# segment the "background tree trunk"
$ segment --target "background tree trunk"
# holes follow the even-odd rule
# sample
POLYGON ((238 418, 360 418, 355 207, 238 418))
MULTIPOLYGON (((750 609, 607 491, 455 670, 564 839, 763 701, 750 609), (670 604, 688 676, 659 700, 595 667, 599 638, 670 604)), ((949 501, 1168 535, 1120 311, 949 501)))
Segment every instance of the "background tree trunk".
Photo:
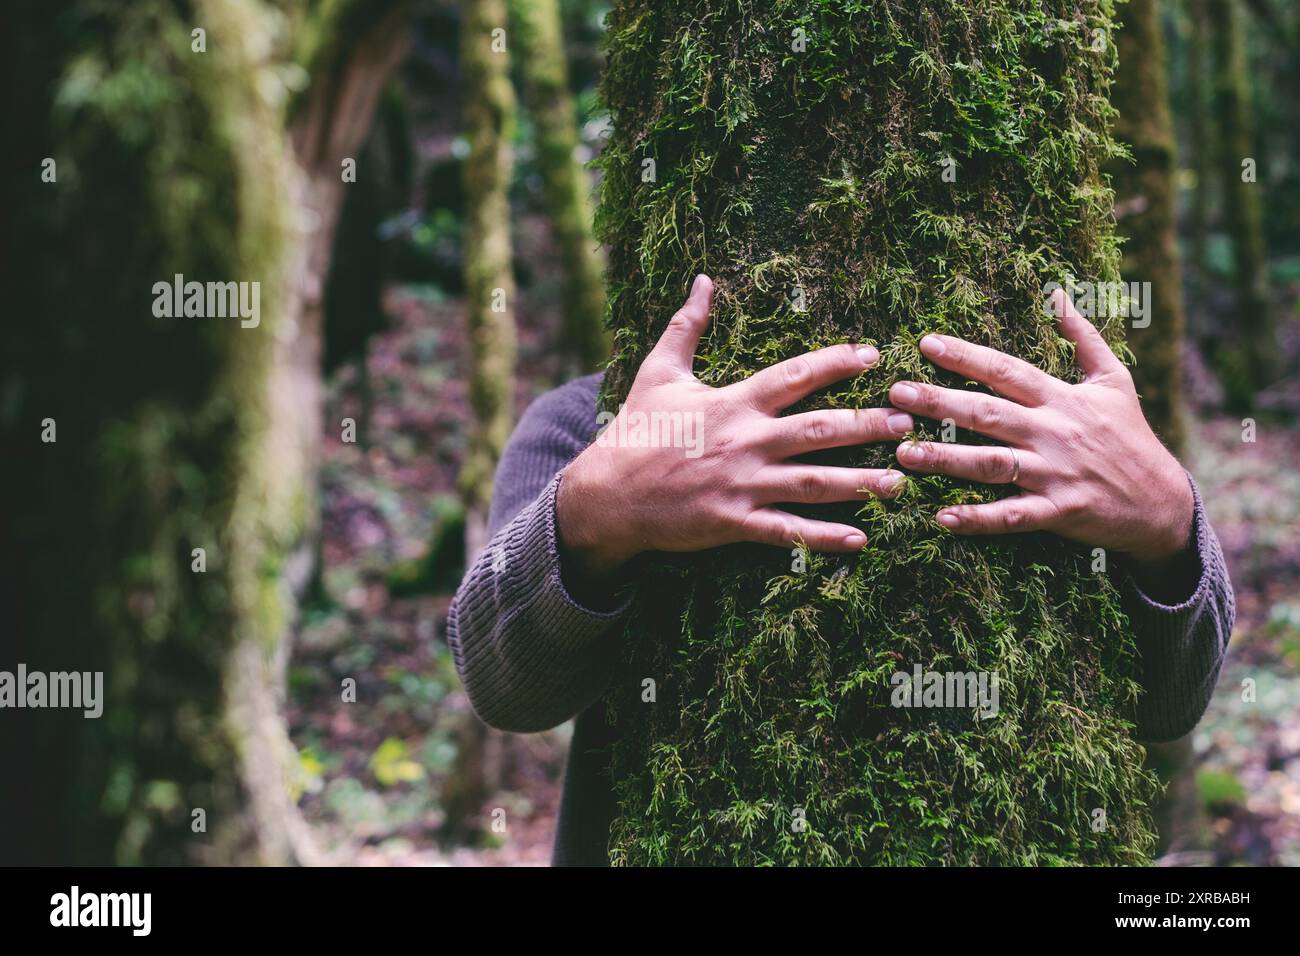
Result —
MULTIPOLYGON (((1190 0, 1187 4, 1187 100, 1190 105, 1188 124, 1190 159, 1195 178, 1189 210, 1189 251, 1191 272, 1197 299, 1203 299, 1208 293, 1207 241, 1209 232, 1210 201, 1213 176, 1212 151, 1208 134, 1207 55, 1205 0, 1190 0)), ((1197 323, 1197 314, 1206 308, 1204 301, 1196 301, 1188 317, 1197 343, 1204 337, 1204 330, 1197 323)))
MULTIPOLYGON (((464 167, 466 214, 463 252, 471 358, 469 381, 472 418, 467 456, 459 481, 466 511, 465 532, 466 567, 471 565, 488 542, 487 519, 495 469, 513 426, 513 378, 516 347, 509 200, 508 193, 512 175, 515 99, 509 76, 509 45, 506 39, 506 8, 504 0, 480 0, 465 6, 461 30, 461 67, 464 78, 465 130, 471 148, 464 167)), ((500 782, 500 745, 498 735, 469 713, 458 744, 456 767, 443 800, 446 818, 443 835, 446 842, 473 840, 483 831, 482 804, 500 782)))
POLYGON ((469 436, 469 447, 460 480, 466 507, 466 550, 468 566, 487 543, 487 517, 495 468, 513 426, 513 372, 517 342, 513 317, 515 290, 513 277, 508 193, 512 172, 515 99, 509 76, 505 0, 483 0, 465 6, 461 42, 462 71, 465 79, 464 125, 471 148, 464 167, 466 214, 463 252, 471 358, 469 374, 470 401, 474 417, 469 436))
MULTIPOLYGON (((945 331, 1017 354, 1058 376, 1074 376, 1071 351, 1044 310, 1046 283, 1119 278, 1103 165, 1112 156, 1106 95, 1113 59, 1107 2, 830 3, 739 17, 713 0, 621 0, 611 12, 605 93, 615 129, 604 153, 599 230, 609 249, 615 354, 602 402, 614 408, 698 271, 716 277, 715 314, 695 365, 701 380, 722 385, 805 350, 838 342, 875 342, 882 352, 881 367, 792 408, 883 406, 890 383, 904 377, 964 385, 920 358, 915 343, 925 331, 945 331)), ((1124 724, 1136 695, 1134 646, 1109 578, 1092 572, 1089 552, 1046 534, 994 540, 950 537, 932 515, 945 502, 992 499, 1006 490, 918 475, 901 500, 812 510, 865 528, 870 546, 855 556, 797 556, 774 548, 740 547, 652 561, 628 620, 626 666, 611 688, 607 707, 620 734, 610 758, 619 809, 610 848, 615 863, 1135 863, 1150 859, 1153 780, 1124 724), (998 717, 976 722, 970 710, 892 707, 891 675, 925 670, 999 673, 998 717), (645 678, 656 680, 657 703, 641 702, 645 678)), ((893 463, 893 445, 827 452, 819 461, 877 467, 893 463)), ((1103 313, 1096 322, 1119 348, 1123 320, 1103 313)))
POLYGON ((1267 268, 1258 183, 1243 181, 1243 161, 1261 159, 1255 149, 1250 106, 1249 84, 1238 20, 1240 14, 1233 0, 1206 0, 1214 66, 1213 108, 1219 131, 1217 161, 1222 193, 1222 211, 1233 248, 1235 301, 1234 306, 1235 325, 1231 348, 1223 351, 1220 369, 1229 406, 1236 411, 1249 410, 1257 392, 1272 384, 1278 373, 1278 349, 1276 329, 1269 307, 1267 268))
POLYGON ((593 372, 609 358, 609 342, 604 329, 605 299, 601 258, 592 231, 588 176, 575 159, 578 137, 574 104, 570 89, 558 0, 511 0, 511 14, 516 27, 526 105, 534 126, 538 166, 542 177, 553 235, 562 262, 562 351, 572 357, 574 367, 581 373, 593 372))
MULTIPOLYGON (((20 11, 24 41, 11 58, 33 107, 17 117, 31 151, 23 160, 38 172, 42 155, 58 160, 58 183, 23 176, 14 205, 27 241, 14 249, 17 275, 50 318, 19 332, 0 366, 6 394, 16 397, 4 422, 5 443, 17 453, 4 478, 9 526, 17 552, 29 556, 10 586, 26 595, 12 625, 19 660, 44 670, 104 671, 106 701, 102 720, 41 714, 30 721, 33 791, 4 822, 17 827, 4 852, 32 862, 208 863, 312 863, 321 857, 297 809, 298 761, 282 718, 284 671, 298 593, 310 578, 315 513, 314 472, 320 428, 319 310, 312 314, 333 222, 298 163, 285 130, 291 50, 266 38, 290 39, 323 23, 290 19, 257 0, 195 0, 194 4, 142 3, 118 10, 86 4, 77 17, 51 18, 37 3, 20 11), (152 310, 154 283, 185 280, 260 283, 260 322, 244 329, 239 317, 162 317, 152 310), (40 421, 56 419, 58 442, 40 443, 40 421), (206 570, 194 570, 195 548, 203 548, 206 570), (203 50, 190 31, 205 30, 203 50)), ((323 129, 363 132, 368 118, 363 95, 318 114, 323 129)), ((339 59, 313 59, 313 70, 347 72, 351 42, 338 46, 339 59)))
POLYGON ((1137 359, 1133 372, 1144 411, 1155 431, 1175 454, 1181 453, 1185 440, 1185 418, 1182 403, 1182 353, 1184 338, 1184 316, 1180 266, 1176 241, 1173 173, 1176 163, 1174 136, 1167 96, 1166 62, 1158 8, 1156 0, 1133 0, 1119 7, 1120 28, 1116 36, 1119 64, 1111 97, 1118 114, 1114 129, 1116 139, 1130 148, 1134 162, 1121 160, 1111 166, 1118 231, 1123 238, 1121 272, 1126 282, 1150 283, 1149 324, 1144 328, 1129 327, 1128 341, 1137 359))
MULTIPOLYGON (((1133 163, 1122 160, 1112 166, 1118 229, 1126 241, 1122 248, 1121 272, 1126 282, 1150 282, 1149 326, 1130 329, 1128 340, 1137 360, 1133 372, 1146 417, 1171 452, 1182 456, 1186 437, 1182 382, 1182 365, 1185 336, 1181 273, 1176 241, 1173 171, 1176 166, 1174 131, 1168 104, 1164 39, 1157 0, 1132 0, 1118 8, 1120 25, 1116 38, 1119 63, 1111 99, 1119 114, 1114 129, 1116 139, 1131 148, 1133 163)), ((1148 762, 1168 788, 1154 811, 1161 853, 1193 851, 1205 847, 1208 830, 1196 792, 1194 755, 1190 735, 1172 743, 1148 745, 1148 762)))

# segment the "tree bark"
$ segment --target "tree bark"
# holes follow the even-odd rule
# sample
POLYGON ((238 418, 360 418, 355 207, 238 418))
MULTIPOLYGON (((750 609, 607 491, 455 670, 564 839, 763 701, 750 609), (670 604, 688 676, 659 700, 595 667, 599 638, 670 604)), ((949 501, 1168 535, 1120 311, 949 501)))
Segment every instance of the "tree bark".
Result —
POLYGON ((534 126, 538 166, 542 177, 553 236, 559 251, 562 267, 562 352, 570 356, 574 368, 581 373, 593 372, 608 359, 609 341, 604 329, 605 299, 601 259, 593 236, 587 173, 574 159, 578 141, 574 103, 570 91, 558 0, 513 0, 510 11, 517 28, 526 105, 534 126))
MULTIPOLYGON (((466 214, 463 251, 470 350, 469 390, 472 413, 468 449, 459 484, 466 511, 465 551, 468 568, 488 543, 487 520, 495 469, 512 428, 516 337, 513 315, 515 291, 513 278, 508 194, 513 168, 514 95, 510 80, 505 0, 480 0, 465 7, 461 31, 461 67, 464 80, 464 126, 471 148, 464 167, 466 214)), ((452 785, 444 796, 444 840, 451 842, 469 839, 482 832, 484 802, 499 782, 501 740, 470 713, 460 738, 452 785)))
POLYGON ((1207 244, 1213 175, 1212 150, 1208 130, 1207 62, 1206 17, 1205 0, 1189 0, 1187 7, 1188 36, 1187 41, 1188 99, 1190 106, 1188 125, 1191 162, 1195 177, 1189 212, 1190 262, 1197 298, 1201 300, 1189 316, 1197 342, 1203 338, 1204 330, 1197 327, 1195 315, 1201 309, 1208 284, 1207 244))
MULTIPOLYGON (((1109 2, 821 3, 813 15, 788 6, 740 16, 712 0, 620 0, 611 12, 605 94, 613 118, 596 221, 610 256, 610 297, 616 349, 601 402, 614 409, 698 271, 715 277, 713 324, 698 353, 695 373, 709 385, 732 383, 779 359, 838 342, 874 342, 882 352, 881 366, 792 408, 883 406, 891 383, 904 377, 972 387, 921 359, 915 343, 927 331, 944 331, 1016 354, 1057 376, 1073 377, 1072 352, 1043 308, 1049 282, 1118 280, 1111 198, 1100 169, 1114 154, 1106 95, 1113 61, 1109 2)), ((1137 690, 1135 646, 1108 576, 1092 572, 1090 552, 1047 534, 985 539, 951 537, 932 521, 942 503, 994 499, 1007 489, 914 475, 900 501, 808 509, 864 528, 870 545, 860 554, 838 558, 747 546, 649 560, 624 632, 626 659, 606 702, 619 736, 610 756, 618 809, 610 844, 614 863, 1140 863, 1155 846, 1148 812, 1155 790, 1128 721, 1137 690), (979 720, 968 707, 895 707, 894 676, 914 669, 1000 676, 998 716, 979 720), (656 702, 645 702, 646 678, 655 680, 656 702)), ((892 444, 826 452, 823 463, 878 467, 895 463, 892 444)), ((1104 312, 1095 319, 1109 341, 1122 349, 1123 319, 1104 312)))
MULTIPOLYGON (((38 109, 25 118, 29 141, 60 164, 59 183, 21 197, 17 213, 30 239, 16 259, 27 293, 60 318, 61 333, 50 337, 48 324, 17 335, 0 371, 19 404, 5 437, 23 448, 24 469, 6 476, 6 497, 27 502, 11 528, 25 561, 26 604, 13 629, 31 668, 104 672, 105 700, 102 720, 34 720, 33 771, 50 799, 19 817, 51 841, 4 843, 33 863, 317 863, 322 857, 297 809, 298 761, 283 719, 284 675, 298 594, 310 578, 320 417, 319 322, 311 304, 333 221, 313 197, 286 133, 288 53, 267 38, 305 28, 257 0, 196 0, 192 4, 144 3, 109 12, 92 3, 55 23, 39 8, 21 12, 31 33, 16 62, 49 82, 33 84, 38 109), (162 315, 154 286, 181 274, 185 281, 246 283, 259 289, 258 317, 162 315), (58 443, 38 444, 31 426, 45 415, 58 421, 58 443)), ((347 130, 363 103, 347 98, 320 126, 347 130)), ((311 66, 348 73, 347 64, 322 59, 311 66)))
MULTIPOLYGON (((1133 153, 1133 163, 1121 160, 1112 168, 1119 233, 1125 238, 1120 269, 1126 282, 1150 282, 1149 323, 1145 328, 1131 328, 1128 339, 1137 359, 1133 372, 1146 418, 1173 454, 1183 455, 1186 435, 1181 372, 1185 330, 1180 266, 1176 240, 1173 173, 1176 166, 1175 140, 1167 95, 1166 56, 1157 0, 1133 0, 1119 7, 1120 30, 1116 37, 1119 63, 1111 99, 1118 112, 1114 135, 1133 153)), ((1203 847, 1208 830, 1195 786, 1195 757, 1189 736, 1171 743, 1148 745, 1148 765, 1159 774, 1167 789, 1154 810, 1161 853, 1192 851, 1203 847)), ((1204 229, 1203 219, 1192 230, 1204 229)), ((1194 216, 1205 214, 1194 207, 1194 216)), ((1200 81, 1193 71, 1192 83, 1200 81)))
POLYGON ((463 254, 470 349, 469 390, 473 416, 466 459, 459 481, 466 506, 466 554, 468 567, 487 543, 487 516, 495 468, 513 426, 514 371, 516 336, 513 315, 515 292, 513 277, 508 192, 513 169, 514 93, 509 79, 505 0, 482 0, 466 6, 461 29, 461 56, 465 87, 464 128, 471 147, 464 168, 466 211, 463 254))
POLYGON ((1114 127, 1115 137, 1132 151, 1133 163, 1122 160, 1112 166, 1117 228, 1123 238, 1121 272, 1126 282, 1150 283, 1149 324, 1139 329, 1131 323, 1127 339, 1137 359, 1133 372, 1147 420, 1174 454, 1181 454, 1185 439, 1185 421, 1182 403, 1182 354, 1185 326, 1180 266, 1176 240, 1173 174, 1176 160, 1173 126, 1168 104, 1164 43, 1156 0, 1132 0, 1119 7, 1120 29, 1116 37, 1119 63, 1111 101, 1119 113, 1114 127))
POLYGON ((1219 127, 1218 175, 1221 183, 1223 216, 1232 242, 1234 269, 1234 326, 1230 349, 1224 350, 1219 367, 1229 407, 1237 413, 1251 409, 1256 394, 1273 383, 1277 376, 1279 351, 1276 328, 1269 306, 1267 263, 1258 182, 1245 180, 1243 164, 1247 159, 1258 162, 1250 106, 1249 85, 1240 30, 1239 13, 1233 0, 1206 0, 1214 63, 1214 111, 1219 127))

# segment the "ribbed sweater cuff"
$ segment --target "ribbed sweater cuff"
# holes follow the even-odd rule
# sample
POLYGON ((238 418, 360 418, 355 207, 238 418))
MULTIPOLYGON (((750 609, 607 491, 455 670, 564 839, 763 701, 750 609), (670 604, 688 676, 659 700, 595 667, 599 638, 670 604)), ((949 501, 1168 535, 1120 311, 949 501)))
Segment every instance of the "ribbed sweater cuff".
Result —
POLYGON ((596 611, 579 604, 562 584, 555 523, 555 500, 560 478, 556 475, 539 495, 494 536, 463 583, 450 612, 448 634, 458 667, 477 712, 489 724, 516 732, 532 732, 559 725, 599 698, 612 673, 619 643, 611 630, 632 602, 629 595, 613 611, 596 611))
POLYGON ((530 583, 537 581, 535 612, 554 624, 559 645, 572 650, 579 649, 606 632, 611 625, 625 614, 631 603, 630 594, 624 594, 616 607, 607 611, 598 611, 585 606, 573 597, 563 583, 557 531, 557 494, 563 475, 562 471, 552 479, 532 507, 531 519, 525 527, 517 545, 521 559, 530 562, 522 571, 530 583))
POLYGON ((1126 604, 1142 659, 1146 692, 1138 703, 1137 718, 1140 739, 1155 741, 1176 739, 1190 731, 1205 711, 1219 674, 1235 615, 1234 598, 1220 544, 1210 525, 1196 482, 1189 477, 1194 497, 1194 515, 1191 535, 1197 564, 1194 584, 1188 597, 1176 604, 1163 603, 1147 594, 1130 574, 1125 575, 1126 604))

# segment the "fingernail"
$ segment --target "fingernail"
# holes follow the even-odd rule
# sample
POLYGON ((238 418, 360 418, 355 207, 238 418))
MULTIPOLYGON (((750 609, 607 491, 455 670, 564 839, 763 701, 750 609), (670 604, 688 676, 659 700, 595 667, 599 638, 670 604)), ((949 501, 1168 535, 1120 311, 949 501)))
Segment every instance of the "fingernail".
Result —
POLYGON ((703 274, 698 274, 695 278, 691 287, 690 296, 694 297, 697 292, 701 289, 703 284, 708 278, 703 274))
POLYGON ((937 336, 932 334, 928 334, 921 339, 919 344, 922 352, 931 357, 938 357, 944 354, 945 346, 942 340, 937 336))
POLYGON ((862 346, 857 349, 857 354, 864 365, 869 367, 877 362, 879 358, 879 353, 874 347, 868 346, 862 346))
POLYGON ((906 404, 913 403, 919 398, 919 392, 911 383, 897 383, 890 389, 890 396, 893 401, 898 404, 906 404))
POLYGON ((887 417, 887 426, 893 431, 900 434, 904 434, 913 429, 914 423, 911 416, 903 413, 894 412, 887 417))
POLYGON ((904 442, 897 448, 896 455, 901 459, 916 461, 924 457, 924 451, 918 443, 914 442, 904 442))
POLYGON ((956 528, 960 523, 960 519, 955 513, 947 512, 942 512, 937 517, 938 522, 943 526, 949 528, 956 528))
POLYGON ((904 476, 898 473, 892 473, 882 477, 880 483, 883 491, 891 494, 899 490, 903 484, 905 480, 904 476))
POLYGON ((859 549, 865 546, 867 540, 864 534, 854 532, 848 535, 843 539, 846 546, 853 549, 859 549))

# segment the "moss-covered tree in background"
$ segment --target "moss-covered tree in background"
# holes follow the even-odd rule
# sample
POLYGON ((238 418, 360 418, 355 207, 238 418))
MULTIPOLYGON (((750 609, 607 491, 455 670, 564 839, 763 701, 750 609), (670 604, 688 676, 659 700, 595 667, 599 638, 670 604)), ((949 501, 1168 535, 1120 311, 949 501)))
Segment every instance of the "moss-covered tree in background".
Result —
MULTIPOLYGON (((1121 269, 1124 281, 1150 283, 1150 294, 1145 304, 1149 323, 1142 328, 1131 325, 1128 340, 1136 359, 1133 374, 1147 420, 1173 454, 1183 455, 1186 435, 1182 366, 1185 331, 1181 270, 1176 238, 1174 188, 1176 149, 1168 98, 1165 49, 1157 0, 1130 0, 1118 8, 1120 29, 1115 37, 1119 61, 1111 99, 1118 115, 1114 128, 1116 138, 1128 148, 1133 158, 1111 164, 1118 229, 1123 238, 1121 269)), ((1190 734, 1178 740, 1148 747, 1148 761, 1166 784, 1166 792, 1156 808, 1155 818, 1163 852, 1194 850, 1206 844, 1206 821, 1196 792, 1194 755, 1190 734)))
POLYGON ((297 760, 281 715, 284 670, 298 592, 309 576, 316 519, 313 470, 320 431, 320 294, 336 208, 312 185, 339 178, 338 154, 360 145, 372 105, 365 82, 373 62, 353 54, 393 35, 377 32, 400 3, 272 4, 250 0, 196 0, 192 3, 74 4, 55 17, 35 2, 8 11, 23 27, 4 37, 22 107, 8 117, 23 148, 7 181, 18 235, 6 260, 32 309, 0 357, 4 402, 4 561, 9 592, 5 659, 43 670, 104 671, 106 701, 99 721, 52 710, 32 715, 20 735, 33 741, 16 766, 23 788, 8 787, 0 848, 6 859, 89 863, 312 862, 320 857, 296 808, 297 760), (260 282, 260 323, 243 329, 239 319, 155 316, 153 285, 180 273, 189 281, 260 282), (350 96, 318 98, 322 73, 350 96), (57 181, 41 181, 43 158, 56 161, 57 181), (56 421, 56 443, 40 441, 46 418, 56 421))
POLYGON ((1184 315, 1180 265, 1176 241, 1173 173, 1176 165, 1174 134, 1167 96, 1166 65, 1158 4, 1153 0, 1132 0, 1119 6, 1119 29, 1116 38, 1119 63, 1111 99, 1117 113, 1114 135, 1133 155, 1110 166, 1115 193, 1118 230, 1123 238, 1121 272, 1126 282, 1150 283, 1148 324, 1141 328, 1131 323, 1127 340, 1137 360, 1132 372, 1148 421, 1170 450, 1180 455, 1185 439, 1185 421, 1182 403, 1182 351, 1184 336, 1184 315))
POLYGON ((515 125, 515 98, 509 75, 509 47, 504 0, 485 0, 464 5, 460 49, 464 94, 464 130, 470 149, 463 170, 466 211, 463 244, 463 262, 470 347, 469 390, 473 419, 469 432, 469 445, 460 480, 466 511, 466 539, 467 567, 487 542, 487 516, 495 468, 513 425, 513 375, 517 337, 514 324, 515 290, 513 277, 508 193, 513 167, 512 139, 515 125))
POLYGON ((578 137, 574 102, 571 94, 558 0, 511 0, 510 11, 518 44, 517 60, 522 74, 524 97, 534 131, 538 167, 542 178, 548 215, 562 265, 561 334, 559 346, 581 372, 591 372, 607 360, 610 345, 604 328, 605 300, 602 263, 593 237, 588 175, 575 159, 578 137))
MULTIPOLYGON (((733 382, 780 359, 835 342, 874 342, 883 354, 879 368, 793 408, 878 406, 899 377, 962 385, 921 358, 915 345, 924 332, 943 331, 1018 354, 1057 376, 1077 380, 1071 349, 1042 307, 1046 283, 1119 278, 1109 192, 1099 170, 1114 155, 1107 90, 1114 61, 1109 0, 851 1, 727 5, 711 0, 621 0, 610 15, 605 92, 615 131, 604 153, 599 232, 608 245, 615 355, 601 401, 614 407, 698 271, 717 281, 713 323, 697 355, 696 374, 709 385, 733 382)), ((618 810, 610 850, 615 863, 1138 863, 1154 846, 1148 808, 1155 789, 1129 724, 1137 691, 1132 636, 1111 581, 1082 548, 1046 535, 974 540, 951 537, 932 521, 942 504, 988 500, 1006 491, 937 477, 913 477, 901 500, 825 508, 828 518, 858 522, 870 539, 863 553, 843 559, 743 546, 649 562, 626 629, 628 658, 608 702, 621 736, 611 755, 618 810), (891 674, 923 669, 999 672, 1001 712, 985 722, 966 711, 891 708, 891 674), (656 702, 643 702, 646 678, 655 680, 656 702)), ((875 467, 892 463, 892 446, 825 452, 822 462, 875 467)), ((1104 313, 1096 321, 1119 349, 1123 323, 1104 313)))
POLYGON ((1208 102, 1208 65, 1205 0, 1190 0, 1184 5, 1186 38, 1186 87, 1184 93, 1188 114, 1187 118, 1189 157, 1194 178, 1188 211, 1188 263, 1191 280, 1197 293, 1193 298, 1193 308, 1188 311, 1187 319, 1195 340, 1199 341, 1202 335, 1197 316, 1203 307, 1201 300, 1208 290, 1207 256, 1212 178, 1211 150, 1209 141, 1208 102))
MULTIPOLYGON (((506 0, 477 0, 464 6, 460 38, 460 57, 464 94, 464 131, 470 147, 464 167, 465 219, 463 257, 470 352, 469 388, 472 416, 467 454, 459 480, 465 508, 465 566, 471 566, 488 541, 487 521, 495 469, 514 424, 515 294, 512 267, 509 190, 513 168, 513 136, 515 125, 515 99, 508 68, 513 45, 507 27, 506 0)), ((477 814, 499 775, 501 737, 470 714, 459 737, 456 764, 442 798, 446 817, 442 836, 447 843, 465 842, 482 833, 482 821, 477 814)))
POLYGON ((1213 65, 1213 114, 1217 122, 1217 147, 1213 152, 1217 178, 1220 183, 1222 214, 1232 244, 1234 305, 1231 346, 1219 352, 1218 369, 1223 380, 1226 400, 1231 410, 1244 411, 1252 406, 1256 393, 1272 384, 1278 373, 1278 348, 1276 326, 1270 311, 1267 268, 1258 167, 1248 182, 1243 163, 1259 164, 1260 157, 1255 148, 1250 103, 1250 86, 1241 34, 1241 14, 1234 0, 1206 0, 1213 65))

